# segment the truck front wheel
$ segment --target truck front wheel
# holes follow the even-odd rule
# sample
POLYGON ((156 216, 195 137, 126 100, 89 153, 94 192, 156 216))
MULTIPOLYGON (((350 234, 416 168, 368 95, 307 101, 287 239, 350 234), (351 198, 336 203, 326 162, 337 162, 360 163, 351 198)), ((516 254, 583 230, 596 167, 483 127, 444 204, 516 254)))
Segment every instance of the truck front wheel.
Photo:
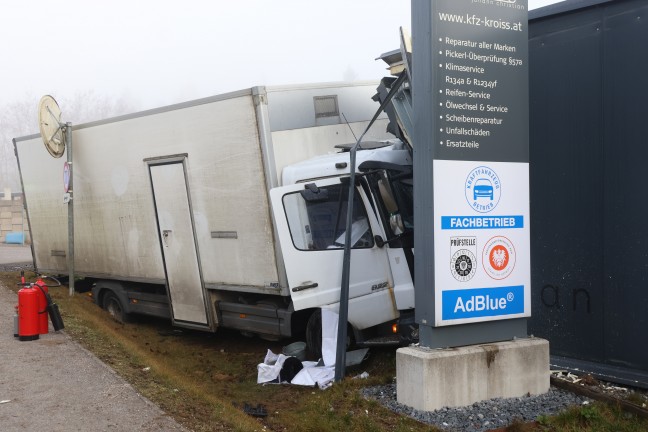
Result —
POLYGON ((307 348, 314 358, 319 359, 322 355, 321 349, 322 339, 322 325, 321 310, 318 309, 312 313, 308 320, 306 328, 306 338, 307 348))
POLYGON ((103 307, 110 315, 114 320, 120 323, 128 322, 129 315, 125 312, 122 304, 119 298, 114 293, 109 291, 104 295, 103 302, 103 307))
MULTIPOLYGON (((322 357, 322 322, 321 309, 316 309, 311 315, 306 326, 306 342, 308 351, 312 354, 314 358, 318 359, 322 357)), ((347 341, 346 346, 347 350, 355 344, 353 333, 353 330, 350 325, 347 325, 347 341)))

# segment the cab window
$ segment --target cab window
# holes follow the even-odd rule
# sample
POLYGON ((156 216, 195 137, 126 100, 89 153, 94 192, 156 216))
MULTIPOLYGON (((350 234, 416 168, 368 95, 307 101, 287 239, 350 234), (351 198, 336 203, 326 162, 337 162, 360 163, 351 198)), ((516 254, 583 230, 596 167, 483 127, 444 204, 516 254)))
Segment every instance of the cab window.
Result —
MULTIPOLYGON (((342 249, 345 243, 348 200, 348 185, 340 184, 319 188, 315 187, 284 195, 282 200, 294 247, 300 250, 312 250, 316 251, 342 249)), ((351 243, 353 248, 371 248, 374 244, 373 238, 366 212, 358 192, 354 193, 354 204, 352 210, 351 243)))

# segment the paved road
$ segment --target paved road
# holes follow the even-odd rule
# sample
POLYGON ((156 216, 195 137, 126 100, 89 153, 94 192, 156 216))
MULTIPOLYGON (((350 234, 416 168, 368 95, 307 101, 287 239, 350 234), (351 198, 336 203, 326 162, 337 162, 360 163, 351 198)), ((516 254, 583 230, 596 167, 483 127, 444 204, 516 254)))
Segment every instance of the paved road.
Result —
POLYGON ((16 245, 0 244, 0 264, 27 263, 31 263, 32 259, 31 248, 28 246, 16 245))
MULTIPOLYGON (((55 333, 51 327, 49 335, 42 335, 39 340, 22 342, 13 337, 13 314, 17 296, 5 286, 0 285, 0 428, 1 432, 48 431, 62 432, 77 431, 187 431, 150 401, 139 394, 110 368, 62 332, 55 333)), ((10 247, 2 245, 0 249, 0 264, 25 262, 25 251, 28 252, 26 261, 32 260, 28 247, 10 247)))

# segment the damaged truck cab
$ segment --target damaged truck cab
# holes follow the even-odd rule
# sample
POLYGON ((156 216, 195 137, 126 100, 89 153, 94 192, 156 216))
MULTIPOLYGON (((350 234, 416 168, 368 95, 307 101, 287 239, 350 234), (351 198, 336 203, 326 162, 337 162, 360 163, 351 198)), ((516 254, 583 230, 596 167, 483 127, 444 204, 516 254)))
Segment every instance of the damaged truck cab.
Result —
MULTIPOLYGON (((386 343, 390 338, 375 338, 385 335, 384 328, 387 323, 389 330, 400 317, 408 319, 407 325, 400 328, 410 330, 401 336, 410 341, 417 336, 413 323, 414 293, 413 280, 413 207, 411 157, 401 142, 358 152, 359 171, 353 209, 351 270, 349 288, 349 322, 357 343, 386 343)), ((270 193, 278 237, 281 247, 293 308, 298 311, 323 306, 338 311, 342 276, 342 265, 349 186, 349 152, 320 157, 284 168, 283 183, 291 185, 273 189, 270 193)))

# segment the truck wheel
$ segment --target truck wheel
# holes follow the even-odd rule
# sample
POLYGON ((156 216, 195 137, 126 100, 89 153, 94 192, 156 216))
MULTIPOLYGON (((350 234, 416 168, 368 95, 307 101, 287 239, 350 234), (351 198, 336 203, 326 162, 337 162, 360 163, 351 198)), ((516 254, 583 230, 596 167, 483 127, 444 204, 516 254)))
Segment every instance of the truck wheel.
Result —
MULTIPOLYGON (((306 341, 308 350, 314 357, 318 359, 322 357, 321 344, 322 346, 322 324, 321 309, 317 309, 310 317, 307 323, 306 330, 306 341)), ((346 346, 347 350, 354 344, 353 330, 350 325, 347 325, 347 342, 346 346)))
POLYGON ((321 310, 318 309, 312 313, 307 323, 306 330, 306 338, 307 348, 314 358, 319 359, 322 355, 321 349, 322 339, 322 325, 321 310))
POLYGON ((110 315, 114 320, 120 323, 128 322, 128 314, 125 312, 120 300, 113 292, 109 292, 104 295, 103 303, 103 307, 110 315))

